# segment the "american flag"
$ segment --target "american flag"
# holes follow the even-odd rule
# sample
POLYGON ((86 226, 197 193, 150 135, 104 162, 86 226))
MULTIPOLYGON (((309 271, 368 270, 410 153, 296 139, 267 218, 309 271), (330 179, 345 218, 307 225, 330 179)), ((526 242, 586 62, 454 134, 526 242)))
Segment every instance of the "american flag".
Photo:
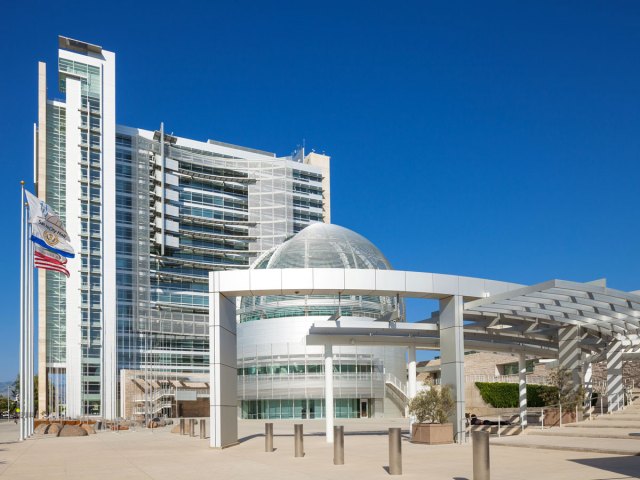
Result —
POLYGON ((47 270, 56 271, 62 273, 68 277, 71 275, 66 268, 67 259, 62 256, 36 245, 34 253, 34 263, 35 267, 47 270))

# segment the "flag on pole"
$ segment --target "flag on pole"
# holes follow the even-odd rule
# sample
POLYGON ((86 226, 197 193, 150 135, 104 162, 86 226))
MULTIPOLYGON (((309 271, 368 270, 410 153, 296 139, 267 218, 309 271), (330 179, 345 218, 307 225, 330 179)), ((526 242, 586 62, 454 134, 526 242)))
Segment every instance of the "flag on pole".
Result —
POLYGON ((34 267, 59 272, 69 277, 70 274, 66 267, 67 259, 60 255, 44 248, 38 245, 35 245, 34 258, 34 267))
POLYGON ((32 226, 31 233, 31 240, 46 249, 63 257, 73 258, 75 254, 74 250, 70 243, 70 238, 66 231, 63 223, 58 215, 45 203, 29 192, 25 190, 25 192, 29 206, 29 222, 32 226))

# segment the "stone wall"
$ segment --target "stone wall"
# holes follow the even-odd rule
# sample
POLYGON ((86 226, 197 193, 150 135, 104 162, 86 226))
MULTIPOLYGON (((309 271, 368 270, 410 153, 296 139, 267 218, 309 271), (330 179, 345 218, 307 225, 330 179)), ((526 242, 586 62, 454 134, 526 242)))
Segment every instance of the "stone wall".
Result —
MULTIPOLYGON (((640 389, 640 361, 636 360, 623 361, 623 380, 626 386, 632 383, 640 389)), ((600 362, 592 364, 592 381, 595 389, 598 391, 598 387, 607 382, 606 363, 604 362, 600 362)))
POLYGON ((178 401, 177 404, 177 413, 177 417, 210 417, 210 409, 209 398, 201 398, 194 401, 178 401))

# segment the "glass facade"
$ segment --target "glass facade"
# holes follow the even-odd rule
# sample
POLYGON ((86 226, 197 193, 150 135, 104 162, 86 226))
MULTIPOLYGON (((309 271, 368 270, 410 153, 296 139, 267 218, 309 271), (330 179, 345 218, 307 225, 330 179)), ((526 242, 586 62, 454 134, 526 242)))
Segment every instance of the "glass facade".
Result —
MULTIPOLYGON (((318 316, 326 318, 330 316, 349 317, 353 319, 378 319, 386 317, 403 321, 403 305, 397 298, 366 295, 271 295, 241 298, 238 313, 238 395, 241 400, 240 415, 244 418, 320 418, 324 416, 324 400, 325 396, 324 347, 306 344, 309 328, 318 316)), ((332 351, 335 415, 339 418, 356 418, 360 416, 403 415, 404 401, 387 394, 386 381, 407 381, 403 347, 349 346, 334 346, 332 351)), ((262 255, 251 265, 253 269, 320 268, 361 269, 391 269, 390 264, 379 250, 364 237, 348 229, 333 224, 312 224, 285 242, 262 255)))
MULTIPOLYGON (((48 389, 47 402, 51 411, 58 415, 64 415, 66 410, 64 396, 66 379, 64 365, 66 358, 66 325, 65 321, 66 307, 66 279, 58 273, 47 271, 45 275, 46 287, 46 330, 47 345, 45 358, 47 375, 48 389)), ((60 216, 63 222, 66 222, 66 174, 65 154, 66 146, 66 112, 64 106, 57 105, 50 101, 47 105, 47 165, 46 190, 51 193, 47 195, 47 202, 60 216)))
MULTIPOLYGON (((381 252, 368 240, 355 232, 336 225, 317 224, 303 230, 280 246, 263 255, 252 268, 258 269, 281 268, 348 268, 391 270, 390 264, 381 252)), ((239 315, 240 323, 268 318, 323 316, 338 314, 347 317, 360 317, 379 318, 384 315, 399 311, 401 316, 402 303, 399 306, 396 298, 363 295, 337 296, 333 295, 274 296, 248 297, 242 299, 239 315)))
MULTIPOLYGON (((256 400, 249 400, 241 401, 241 418, 248 419, 320 419, 325 417, 325 400, 322 398, 314 399, 300 399, 296 400, 286 399, 256 400)), ((334 418, 359 418, 368 416, 366 411, 362 412, 361 399, 355 399, 343 398, 334 400, 334 418)), ((370 399, 363 399, 368 402, 370 399)))
MULTIPOLYGON (((72 395, 81 415, 104 416, 120 393, 119 376, 122 369, 138 372, 148 387, 186 375, 208 373, 208 273, 213 270, 248 268, 258 256, 313 222, 322 222, 324 214, 323 168, 310 165, 303 153, 295 157, 277 157, 271 153, 212 141, 200 142, 153 131, 117 126, 109 114, 116 91, 107 94, 112 54, 96 54, 100 47, 62 39, 57 71, 60 92, 68 96, 68 78, 80 83, 80 98, 47 102, 46 200, 69 225, 79 226, 77 271, 71 271, 73 281, 79 278, 78 307, 68 307, 68 280, 58 273, 47 272, 47 328, 46 361, 48 378, 46 410, 63 416, 68 395, 72 395), (115 291, 114 318, 106 319, 105 292, 115 291), (79 218, 67 218, 67 198, 72 198, 78 208, 79 218), (70 358, 81 359, 72 380, 67 363, 70 358), (115 231, 104 232, 106 218, 111 219, 115 209, 115 231), (77 200, 75 182, 68 184, 69 171, 79 180, 77 200), (77 336, 79 346, 67 344, 70 332, 77 336)), ((161 414, 153 404, 145 407, 161 414)))

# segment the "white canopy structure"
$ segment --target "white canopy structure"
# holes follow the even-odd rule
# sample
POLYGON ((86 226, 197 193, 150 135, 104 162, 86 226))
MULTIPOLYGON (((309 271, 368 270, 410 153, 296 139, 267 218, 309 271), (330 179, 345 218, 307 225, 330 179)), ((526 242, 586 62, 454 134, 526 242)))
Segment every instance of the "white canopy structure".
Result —
MULTIPOLYGON (((606 288, 602 283, 580 283, 555 280, 528 287, 512 283, 458 276, 406 271, 332 268, 274 268, 276 269, 210 272, 211 423, 211 447, 222 448, 237 443, 236 354, 236 297, 276 295, 371 295, 437 299, 441 308, 431 318, 419 323, 406 323, 384 318, 374 321, 353 321, 335 315, 312 324, 306 339, 308 344, 325 346, 326 403, 332 403, 331 354, 332 345, 405 345, 409 350, 409 394, 415 394, 415 350, 421 348, 439 348, 442 360, 442 383, 451 385, 455 396, 454 430, 459 439, 464 429, 464 349, 510 352, 520 355, 521 409, 526 410, 526 356, 558 357, 560 365, 572 371, 576 386, 583 382, 582 366, 595 358, 606 358, 608 370, 608 395, 613 399, 622 392, 622 354, 636 345, 640 326, 640 295, 606 288)), ((327 416, 327 440, 331 441, 333 417, 327 416)))

